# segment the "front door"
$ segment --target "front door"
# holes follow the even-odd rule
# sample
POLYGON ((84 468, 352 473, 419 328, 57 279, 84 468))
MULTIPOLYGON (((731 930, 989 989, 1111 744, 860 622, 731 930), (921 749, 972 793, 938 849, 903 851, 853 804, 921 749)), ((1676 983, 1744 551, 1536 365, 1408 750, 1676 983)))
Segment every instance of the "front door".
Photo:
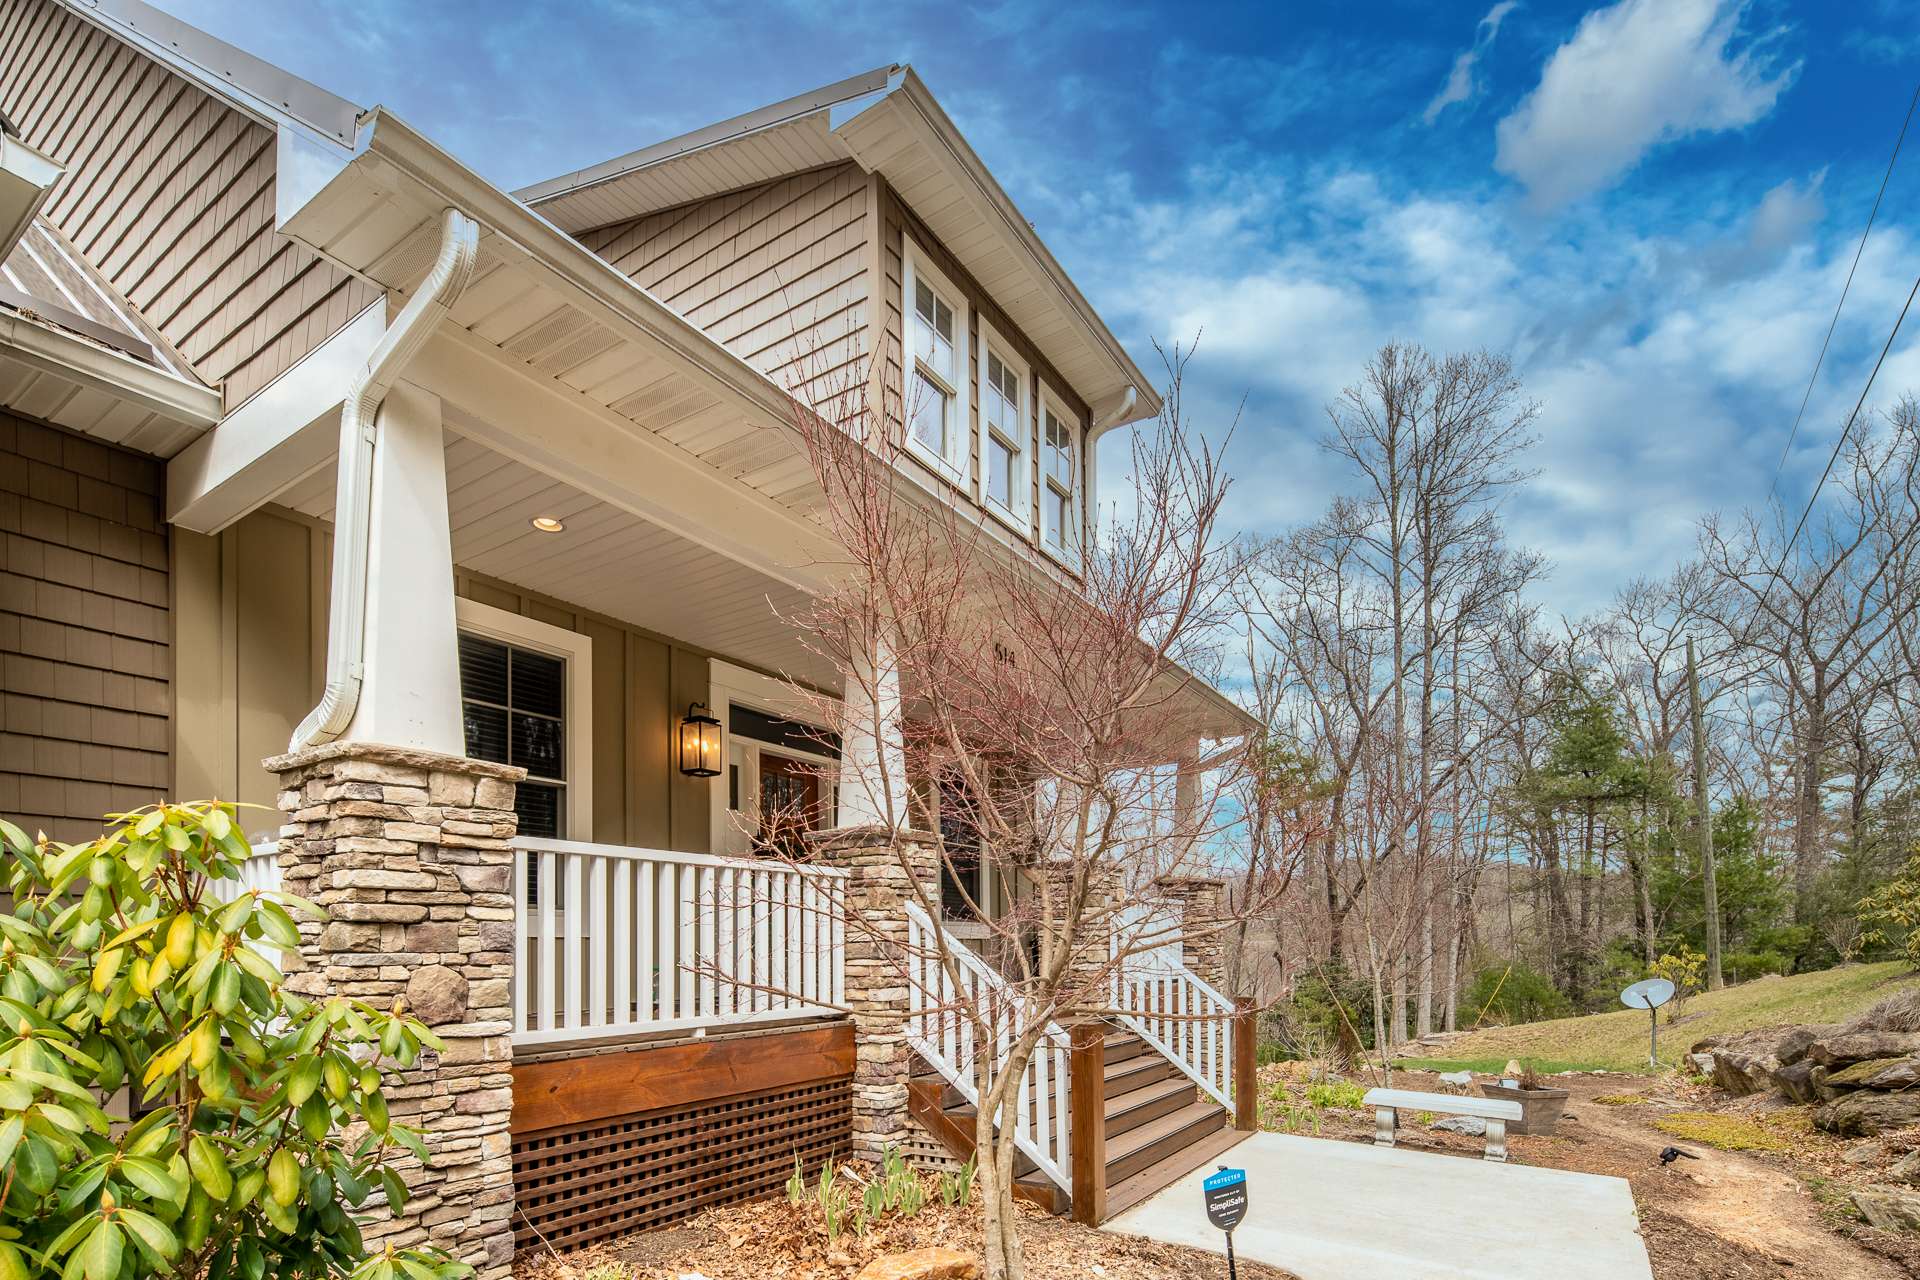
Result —
POLYGON ((821 781, 819 766, 763 750, 758 757, 759 793, 758 798, 759 822, 756 843, 759 848, 785 856, 798 857, 804 854, 803 834, 821 826, 821 781))

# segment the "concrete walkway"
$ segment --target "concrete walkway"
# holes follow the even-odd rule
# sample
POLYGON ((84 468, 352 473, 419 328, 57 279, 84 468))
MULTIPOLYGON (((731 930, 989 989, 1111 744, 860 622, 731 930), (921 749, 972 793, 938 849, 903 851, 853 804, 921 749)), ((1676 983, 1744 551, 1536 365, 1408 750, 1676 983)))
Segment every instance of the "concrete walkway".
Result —
MULTIPOLYGON (((1623 1179, 1511 1164, 1498 1164, 1414 1150, 1260 1132, 1231 1148, 1220 1160, 1247 1171, 1249 1208, 1235 1235, 1235 1254, 1286 1268, 1309 1280, 1373 1280, 1389 1276, 1420 1280, 1544 1277, 1554 1280, 1652 1280, 1629 1186, 1623 1179)), ((1206 1220, 1200 1183, 1215 1167, 1209 1163, 1109 1222, 1104 1229, 1225 1253, 1223 1235, 1206 1220)))

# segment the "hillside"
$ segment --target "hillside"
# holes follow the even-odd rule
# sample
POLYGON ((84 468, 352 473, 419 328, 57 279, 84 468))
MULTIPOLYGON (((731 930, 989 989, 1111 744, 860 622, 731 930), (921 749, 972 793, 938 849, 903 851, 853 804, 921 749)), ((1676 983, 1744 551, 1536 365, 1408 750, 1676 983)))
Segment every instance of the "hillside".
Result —
MULTIPOLYGON (((1678 1021, 1661 1020, 1659 1054, 1662 1064, 1676 1067, 1691 1044, 1710 1035, 1783 1023, 1823 1023, 1848 1019, 1884 996, 1920 982, 1902 962, 1839 966, 1838 968, 1794 976, 1766 978, 1691 997, 1678 1021)), ((1400 1065, 1496 1071, 1509 1059, 1531 1060, 1541 1070, 1572 1069, 1645 1070, 1648 1026, 1646 1013, 1621 1008, 1605 1013, 1483 1030, 1448 1043, 1444 1059, 1407 1059, 1400 1065)))

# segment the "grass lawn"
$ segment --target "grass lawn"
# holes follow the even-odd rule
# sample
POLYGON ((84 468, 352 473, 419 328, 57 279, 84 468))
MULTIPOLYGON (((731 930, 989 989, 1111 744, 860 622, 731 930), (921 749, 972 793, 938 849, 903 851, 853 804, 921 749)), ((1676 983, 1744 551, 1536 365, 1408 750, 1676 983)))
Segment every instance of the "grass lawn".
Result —
MULTIPOLYGON (((1690 1045, 1707 1036, 1785 1023, 1820 1023, 1846 1020, 1883 997, 1917 981, 1900 961, 1842 967, 1789 977, 1762 979, 1689 998, 1680 1021, 1670 1023, 1662 1010, 1658 1057, 1667 1066, 1677 1066, 1690 1045)), ((1648 1022, 1645 1012, 1621 1008, 1605 1013, 1483 1030, 1448 1044, 1449 1059, 1403 1059, 1403 1065, 1423 1069, 1498 1072, 1510 1058, 1530 1063, 1539 1071, 1598 1069, 1632 1071, 1646 1069, 1648 1022)))

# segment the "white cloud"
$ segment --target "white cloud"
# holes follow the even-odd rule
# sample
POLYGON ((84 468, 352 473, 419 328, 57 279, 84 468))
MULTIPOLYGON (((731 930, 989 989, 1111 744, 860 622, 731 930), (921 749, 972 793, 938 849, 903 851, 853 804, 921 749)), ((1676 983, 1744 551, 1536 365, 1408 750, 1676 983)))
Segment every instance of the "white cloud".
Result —
POLYGON ((1503 21, 1512 10, 1518 7, 1518 0, 1499 0, 1477 24, 1473 46, 1456 57, 1445 84, 1427 106, 1423 114, 1423 121, 1431 127, 1447 107, 1467 101, 1475 95, 1478 85, 1474 74, 1478 61, 1497 35, 1503 21))
MULTIPOLYGON (((1852 239, 1820 240, 1822 173, 1780 183, 1697 223, 1655 235, 1628 230, 1596 213, 1546 227, 1474 196, 1400 192, 1365 171, 1270 174, 1251 168, 1233 186, 1196 172, 1181 197, 1143 198, 1131 187, 1103 193, 1112 217, 1091 230, 1113 263, 1087 282, 1130 344, 1204 334, 1184 394, 1198 427, 1220 429, 1247 391, 1247 410, 1227 458, 1239 481, 1227 509, 1233 527, 1270 532, 1312 518, 1354 481, 1318 444, 1326 428, 1324 409, 1386 339, 1414 339, 1439 352, 1489 347, 1513 352, 1527 393, 1543 405, 1533 462, 1542 473, 1509 508, 1513 540, 1545 554, 1555 567, 1536 598, 1573 615, 1600 606, 1623 581, 1662 572, 1690 553, 1700 515, 1763 503, 1852 252, 1852 239), (1248 198, 1261 189, 1286 192, 1281 201, 1248 198)), ((1870 246, 1779 491, 1804 496, 1909 284, 1893 268, 1916 248, 1906 231, 1889 225, 1870 246)), ((1920 343, 1909 363, 1883 371, 1873 402, 1884 406, 1920 382, 1920 343)), ((1102 493, 1121 492, 1124 451, 1116 439, 1102 451, 1102 493)))
POLYGON ((1784 67, 1753 43, 1734 49, 1748 0, 1624 0, 1587 15, 1571 38, 1549 58, 1537 88, 1498 124, 1496 168, 1525 184, 1535 209, 1551 209, 1603 189, 1632 168, 1652 147, 1694 134, 1741 128, 1765 117, 1798 71, 1798 62, 1784 67))

